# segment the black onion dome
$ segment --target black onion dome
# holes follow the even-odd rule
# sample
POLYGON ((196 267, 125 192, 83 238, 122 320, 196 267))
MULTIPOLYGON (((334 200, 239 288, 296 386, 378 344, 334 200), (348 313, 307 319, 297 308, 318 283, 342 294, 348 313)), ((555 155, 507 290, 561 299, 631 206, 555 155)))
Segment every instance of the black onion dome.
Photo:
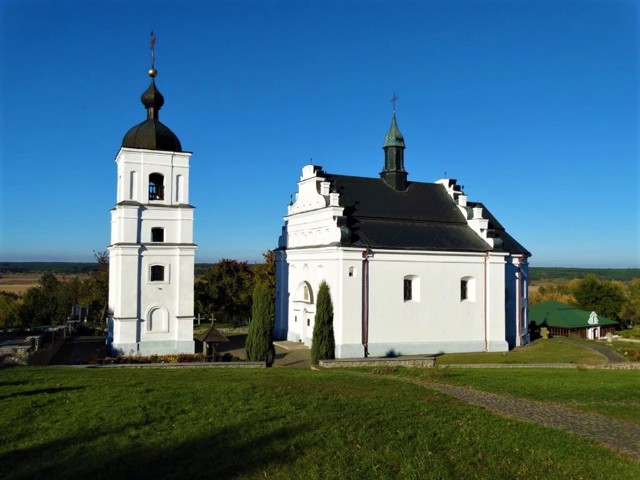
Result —
POLYGON ((141 101, 147 110, 147 120, 131 128, 125 135, 122 142, 122 147, 155 150, 182 152, 181 144, 177 136, 165 125, 159 121, 159 110, 164 104, 164 97, 156 87, 154 79, 157 73, 153 68, 148 72, 152 78, 150 85, 141 97, 141 101))
POLYGON ((152 77, 151 83, 145 92, 141 96, 141 101, 146 108, 154 108, 158 110, 164 105, 164 97, 156 87, 154 79, 152 77))

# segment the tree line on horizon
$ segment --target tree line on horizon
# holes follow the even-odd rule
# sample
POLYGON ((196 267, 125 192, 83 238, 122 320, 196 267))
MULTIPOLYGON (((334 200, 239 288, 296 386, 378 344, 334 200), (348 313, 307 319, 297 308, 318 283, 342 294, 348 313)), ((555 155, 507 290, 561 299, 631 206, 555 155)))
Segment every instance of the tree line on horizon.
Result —
MULTIPOLYGON (((95 264, 84 264, 80 271, 86 274, 86 278, 59 279, 52 271, 43 273, 37 286, 30 289, 22 295, 0 292, 0 328, 61 324, 69 318, 73 304, 90 307, 88 321, 95 325, 104 325, 107 314, 108 290, 108 252, 97 252, 95 264)), ((275 297, 275 255, 273 251, 268 251, 263 254, 263 263, 250 264, 246 261, 223 259, 213 264, 198 264, 194 287, 194 313, 204 320, 214 319, 219 324, 248 324, 252 314, 252 295, 258 283, 265 283, 275 297)), ((547 300, 555 300, 574 305, 586 310, 592 310, 613 320, 625 322, 640 323, 640 269, 636 269, 639 274, 629 281, 612 280, 591 274, 565 281, 558 281, 540 286, 528 299, 532 305, 547 300)), ((25 273, 30 268, 42 268, 47 262, 33 262, 25 265, 21 273, 25 273)), ((550 275, 567 269, 545 268, 542 272, 550 275)), ((610 275, 618 269, 604 269, 603 273, 610 275)), ((574 273, 578 270, 582 273, 589 272, 589 269, 569 269, 574 273)), ((628 274, 634 269, 620 269, 628 274)), ((73 263, 56 264, 57 268, 73 263)), ((0 263, 0 268, 11 262, 0 263)))
MULTIPOLYGON (((105 326, 108 306, 109 272, 108 252, 95 252, 96 264, 71 271, 80 272, 87 278, 76 276, 69 278, 59 278, 60 270, 43 272, 37 285, 29 289, 22 295, 0 291, 0 328, 14 328, 64 324, 70 317, 72 307, 76 305, 88 307, 89 311, 86 320, 94 326, 105 326)), ((263 253, 264 263, 253 264, 232 259, 223 259, 202 269, 201 274, 195 279, 194 292, 195 314, 205 319, 215 318, 216 322, 231 324, 248 323, 251 315, 252 291, 257 283, 264 282, 275 297, 275 255, 272 250, 263 253)), ((40 268, 43 264, 36 262, 30 266, 40 268)))

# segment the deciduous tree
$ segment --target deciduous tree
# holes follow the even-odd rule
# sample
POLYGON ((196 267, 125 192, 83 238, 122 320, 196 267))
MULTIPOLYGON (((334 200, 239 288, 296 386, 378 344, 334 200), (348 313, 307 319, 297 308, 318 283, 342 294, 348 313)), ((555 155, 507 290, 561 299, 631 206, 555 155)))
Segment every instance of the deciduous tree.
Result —
POLYGON ((254 278, 256 282, 266 282, 273 291, 275 296, 276 276, 275 254, 271 249, 262 254, 265 263, 259 263, 254 266, 254 278))
POLYGON ((195 286, 195 294, 196 312, 204 316, 214 315, 218 321, 232 323, 248 319, 251 311, 251 299, 252 275, 247 262, 227 259, 222 259, 208 269, 195 286))
POLYGON ((600 280, 594 275, 589 275, 576 283, 574 294, 578 307, 585 310, 594 311, 599 314, 616 321, 620 318, 619 315, 625 302, 625 296, 624 291, 620 284, 607 280, 600 280))
POLYGON ((85 288, 84 297, 80 302, 89 306, 89 312, 90 318, 93 322, 104 323, 107 315, 108 303, 109 279, 109 255, 107 251, 99 252, 94 252, 94 256, 97 262, 97 271, 90 276, 85 282, 85 288))
POLYGON ((20 312, 22 301, 19 296, 13 293, 4 292, 0 292, 0 328, 19 327, 21 323, 20 312))
POLYGON ((627 285, 626 296, 626 300, 621 313, 621 319, 634 324, 640 324, 640 278, 635 278, 627 285))

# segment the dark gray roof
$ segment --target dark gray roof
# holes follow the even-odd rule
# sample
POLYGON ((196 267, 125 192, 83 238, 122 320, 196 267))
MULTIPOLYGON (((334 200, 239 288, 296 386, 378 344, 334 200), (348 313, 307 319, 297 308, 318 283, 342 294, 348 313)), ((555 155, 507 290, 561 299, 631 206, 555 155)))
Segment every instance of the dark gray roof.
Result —
POLYGON ((406 191, 398 191, 390 187, 381 179, 338 175, 323 173, 324 177, 331 182, 331 190, 340 193, 340 205, 345 207, 345 214, 351 234, 350 242, 342 242, 354 246, 414 250, 457 251, 481 252, 494 250, 520 254, 530 253, 503 230, 502 225, 484 208, 491 227, 495 229, 494 235, 502 241, 493 249, 469 227, 464 216, 447 192, 443 185, 432 183, 410 182, 406 191))
POLYGON ((122 147, 143 149, 167 151, 178 152, 182 152, 181 144, 177 136, 166 126, 158 120, 153 119, 149 119, 133 127, 125 134, 122 143, 122 147))
POLYGON ((216 328, 212 326, 210 328, 196 336, 195 339, 196 339, 202 342, 211 343, 216 343, 229 342, 229 339, 216 328))

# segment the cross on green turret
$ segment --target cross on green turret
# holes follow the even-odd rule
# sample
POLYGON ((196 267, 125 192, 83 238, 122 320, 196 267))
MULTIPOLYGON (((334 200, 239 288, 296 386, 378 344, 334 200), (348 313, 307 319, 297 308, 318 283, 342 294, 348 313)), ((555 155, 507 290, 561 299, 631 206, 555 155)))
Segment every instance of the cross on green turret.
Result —
POLYGON ((383 148, 385 152, 385 159, 384 168, 381 173, 381 177, 388 185, 397 190, 405 191, 407 187, 407 173, 404 169, 404 151, 405 147, 404 138, 397 125, 396 118, 396 102, 398 98, 394 93, 391 100, 393 107, 391 126, 384 139, 383 148))

